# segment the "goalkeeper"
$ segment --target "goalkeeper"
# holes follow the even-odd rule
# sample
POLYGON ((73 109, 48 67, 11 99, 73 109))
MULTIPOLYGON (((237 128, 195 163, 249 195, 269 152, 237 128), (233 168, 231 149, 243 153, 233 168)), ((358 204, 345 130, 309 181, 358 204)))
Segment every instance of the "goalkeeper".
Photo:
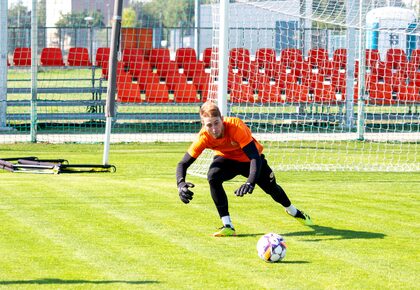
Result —
POLYGON ((182 202, 189 203, 193 196, 193 192, 189 189, 195 186, 186 180, 187 169, 199 156, 207 148, 214 150, 215 155, 208 172, 208 180, 210 188, 210 193, 222 221, 223 225, 213 236, 232 236, 236 235, 229 213, 227 195, 223 187, 223 182, 231 179, 238 175, 245 176, 248 180, 235 191, 235 195, 240 197, 253 192, 255 185, 257 185, 285 208, 287 213, 306 225, 313 225, 309 216, 292 204, 284 191, 277 183, 274 174, 262 153, 263 147, 257 140, 253 138, 250 129, 241 119, 234 117, 222 117, 219 108, 213 102, 207 101, 200 107, 200 115, 202 126, 197 139, 192 143, 182 159, 178 164, 176 170, 176 176, 179 195, 182 202))

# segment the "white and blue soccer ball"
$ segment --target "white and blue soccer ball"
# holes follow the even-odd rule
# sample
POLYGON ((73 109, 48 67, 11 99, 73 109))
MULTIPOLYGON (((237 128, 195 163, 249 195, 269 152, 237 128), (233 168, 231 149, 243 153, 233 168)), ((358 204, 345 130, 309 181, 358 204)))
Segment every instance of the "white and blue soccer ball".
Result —
POLYGON ((257 245, 258 256, 262 259, 267 262, 271 262, 272 263, 281 261, 285 257, 286 253, 286 249, 287 247, 283 237, 281 235, 274 233, 268 233, 263 236, 258 240, 257 245))

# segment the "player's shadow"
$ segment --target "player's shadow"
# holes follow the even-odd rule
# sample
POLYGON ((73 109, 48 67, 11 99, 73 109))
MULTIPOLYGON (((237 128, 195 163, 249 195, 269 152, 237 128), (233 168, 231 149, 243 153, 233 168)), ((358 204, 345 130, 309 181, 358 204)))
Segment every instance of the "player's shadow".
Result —
POLYGON ((55 285, 78 284, 124 284, 135 285, 152 284, 159 283, 158 281, 150 280, 141 280, 137 281, 135 280, 131 281, 127 280, 81 280, 83 279, 77 280, 78 279, 73 280, 69 280, 54 278, 43 278, 45 279, 23 280, 0 280, 0 285, 55 285))
POLYGON ((337 229, 335 228, 316 225, 309 226, 313 231, 304 231, 285 233, 284 236, 299 236, 311 238, 306 241, 310 241, 333 240, 350 239, 383 239, 386 235, 382 233, 369 232, 365 231, 358 231, 342 229, 337 229))

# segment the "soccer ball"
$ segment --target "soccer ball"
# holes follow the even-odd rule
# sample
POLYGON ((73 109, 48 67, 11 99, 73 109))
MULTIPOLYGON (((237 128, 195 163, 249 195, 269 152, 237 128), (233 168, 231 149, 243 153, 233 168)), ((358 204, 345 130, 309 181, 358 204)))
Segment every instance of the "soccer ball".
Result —
POLYGON ((260 258, 267 262, 271 262, 271 263, 280 261, 285 257, 286 253, 286 245, 283 237, 275 233, 268 233, 263 236, 258 240, 257 244, 257 248, 258 254, 260 258))

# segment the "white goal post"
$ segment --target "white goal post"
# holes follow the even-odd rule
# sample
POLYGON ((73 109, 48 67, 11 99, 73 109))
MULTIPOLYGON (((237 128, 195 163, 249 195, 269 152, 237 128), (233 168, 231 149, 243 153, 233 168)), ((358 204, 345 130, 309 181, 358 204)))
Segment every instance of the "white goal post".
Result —
MULTIPOLYGON (((420 119, 419 115, 420 95, 420 61, 416 63, 420 49, 419 3, 397 1, 361 1, 357 0, 337 1, 294 0, 272 1, 226 1, 220 0, 200 9, 212 11, 213 40, 212 45, 214 51, 229 54, 227 100, 221 99, 220 87, 211 95, 219 104, 228 106, 227 115, 240 117, 249 125, 259 140, 263 141, 273 167, 279 170, 319 170, 324 171, 344 170, 367 171, 420 171, 418 156, 420 137, 420 119), (229 40, 221 44, 223 29, 228 29, 229 40), (225 13, 230 16, 228 28, 223 25, 225 13)), ((209 151, 194 165, 193 172, 198 175, 205 176, 211 155, 209 151)), ((210 80, 215 88, 220 84, 216 74, 210 80)))

